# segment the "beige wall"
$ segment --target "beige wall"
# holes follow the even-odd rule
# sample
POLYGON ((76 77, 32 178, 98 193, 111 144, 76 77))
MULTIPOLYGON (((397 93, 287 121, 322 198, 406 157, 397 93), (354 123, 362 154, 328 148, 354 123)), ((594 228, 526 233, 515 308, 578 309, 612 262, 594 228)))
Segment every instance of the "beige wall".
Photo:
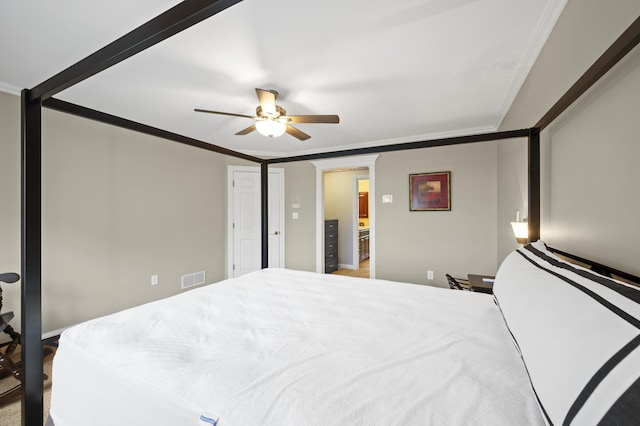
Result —
MULTIPOLYGON (((637 142, 632 127, 637 121, 639 91, 637 49, 624 62, 609 74, 541 135, 542 149, 542 214, 541 235, 551 244, 568 251, 638 274, 638 228, 628 217, 637 217, 638 205, 637 191, 633 186, 638 179, 637 167, 629 163, 638 157, 637 142), (609 202, 601 203, 593 197, 601 192, 609 202)), ((501 130, 533 126, 560 97, 640 14, 640 2, 629 0, 613 2, 570 0, 501 126, 501 130)), ((504 224, 510 219, 506 215, 518 209, 526 211, 526 180, 522 179, 522 170, 518 171, 517 185, 513 184, 513 164, 520 164, 526 153, 524 145, 516 147, 505 141, 499 144, 498 262, 514 247, 513 236, 504 224)))
POLYGON ((547 201, 542 236, 550 245, 640 276, 640 243, 640 228, 637 221, 640 216, 640 199, 638 195, 640 147, 637 124, 640 110, 640 49, 636 50, 614 69, 589 93, 550 127, 546 141, 548 153, 548 176, 551 186, 544 196, 547 201))
MULTIPOLYGON (((224 279, 225 239, 225 156, 45 109, 43 109, 43 330, 50 330, 180 292, 180 275, 205 270, 208 284, 224 279), (150 286, 150 277, 159 274, 159 285, 150 286)), ((19 97, 0 93, 0 107, 3 122, 0 150, 3 200, 6 196, 18 205, 20 199, 19 158, 19 97)), ((17 207, 3 209, 1 228, 3 242, 0 269, 19 271, 19 211, 17 207)), ((19 313, 19 292, 16 287, 7 291, 6 306, 19 313)))
POLYGON ((510 223, 516 219, 516 212, 520 212, 520 220, 527 218, 528 200, 528 181, 527 138, 515 138, 498 142, 498 183, 497 236, 497 260, 498 266, 509 253, 520 246, 516 241, 510 223))
MULTIPOLYGON (((376 178, 376 199, 369 202, 376 202, 376 277, 386 279, 442 286, 446 286, 445 272, 462 277, 468 273, 493 274, 496 270, 496 253, 497 151, 496 142, 481 143, 380 154, 375 164, 376 178), (452 211, 409 212, 409 173, 451 171, 452 199, 452 211), (381 204, 382 194, 393 195, 393 204, 381 204), (434 270, 434 281, 427 280, 427 270, 434 270)), ((301 196, 300 220, 292 220, 290 205, 287 206, 287 267, 315 271, 315 168, 308 162, 286 164, 287 201, 294 195, 301 196)))
POLYGON ((285 225, 286 229, 285 246, 285 264, 287 268, 316 272, 316 266, 316 192, 315 187, 316 168, 309 162, 298 162, 274 165, 285 168, 285 225), (294 209, 291 204, 294 197, 300 201, 300 207, 294 209), (298 213, 298 219, 292 219, 292 212, 298 213))
POLYGON ((446 286, 445 272, 464 278, 468 273, 491 274, 496 273, 496 207, 497 203, 496 142, 479 143, 397 152, 382 154, 376 163, 376 278, 446 286), (409 173, 451 171, 451 211, 409 211, 409 173), (393 195, 393 204, 382 204, 381 199, 384 194, 393 195), (434 270, 435 281, 427 280, 427 270, 434 270))
MULTIPOLYGON (((20 97, 0 92, 0 273, 9 272, 15 272, 20 273, 21 266, 20 237, 20 214, 21 210, 20 179, 21 170, 20 161, 21 157, 20 134, 20 97)), ((10 310, 20 312, 20 292, 19 283, 13 284, 2 284, 4 300, 4 306, 3 311, 10 310)), ((19 318, 15 318, 11 324, 19 327, 19 318)))

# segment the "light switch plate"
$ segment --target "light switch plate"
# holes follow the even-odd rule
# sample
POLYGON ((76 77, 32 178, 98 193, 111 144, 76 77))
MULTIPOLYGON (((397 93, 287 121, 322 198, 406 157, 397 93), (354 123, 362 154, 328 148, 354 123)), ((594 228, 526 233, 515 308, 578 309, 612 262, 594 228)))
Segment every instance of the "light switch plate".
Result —
POLYGON ((301 203, 300 198, 299 196, 293 196, 292 199, 292 208, 296 209, 301 207, 301 203))
POLYGON ((382 195, 382 203, 393 203, 393 196, 391 195, 382 195))

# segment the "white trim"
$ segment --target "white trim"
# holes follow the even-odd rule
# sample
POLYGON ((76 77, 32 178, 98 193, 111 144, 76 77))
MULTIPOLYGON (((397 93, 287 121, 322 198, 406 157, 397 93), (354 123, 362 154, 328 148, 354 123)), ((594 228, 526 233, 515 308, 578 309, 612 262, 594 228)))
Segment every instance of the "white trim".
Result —
POLYGON ((369 214, 370 230, 370 278, 375 278, 375 162, 380 155, 375 155, 343 157, 325 160, 310 161, 316 168, 316 268, 316 272, 320 273, 324 273, 324 252, 323 248, 324 236, 324 200, 323 173, 329 170, 365 167, 369 168, 369 176, 370 186, 369 190, 370 204, 369 214))
POLYGON ((508 90, 503 100, 496 119, 495 130, 499 129, 514 101, 518 93, 521 89, 533 66, 563 11, 568 1, 569 0, 560 0, 558 1, 547 1, 544 11, 540 18, 534 34, 529 44, 526 49, 508 90))
POLYGON ((353 182, 352 205, 352 213, 353 211, 352 220, 352 268, 356 270, 359 269, 359 245, 358 224, 359 220, 358 215, 359 210, 358 197, 358 176, 354 176, 353 182))
MULTIPOLYGON (((359 231, 359 214, 354 214, 353 221, 353 269, 359 269, 360 260, 359 256, 360 254, 359 247, 360 243, 359 242, 360 238, 359 231)), ((369 180, 369 175, 355 175, 354 178, 354 206, 353 211, 359 213, 359 180, 369 180)))
POLYGON ((42 333, 41 338, 41 340, 45 340, 50 338, 53 337, 63 334, 61 333, 72 326, 67 326, 61 328, 42 333))
POLYGON ((340 269, 357 270, 358 268, 351 264, 339 264, 338 267, 340 269))
MULTIPOLYGON (((231 277, 233 268, 233 179, 233 175, 235 171, 244 172, 256 172, 261 173, 261 168, 256 166, 239 166, 229 165, 227 168, 227 231, 226 235, 227 243, 227 257, 226 278, 231 277)), ((280 246, 280 254, 281 264, 285 265, 285 192, 284 188, 285 176, 285 169, 281 168, 275 168, 269 167, 268 174, 276 174, 280 175, 280 186, 279 190, 281 194, 279 226, 280 237, 281 241, 280 246)))
POLYGON ((10 94, 18 96, 21 96, 21 88, 4 82, 0 81, 0 92, 4 92, 10 94))

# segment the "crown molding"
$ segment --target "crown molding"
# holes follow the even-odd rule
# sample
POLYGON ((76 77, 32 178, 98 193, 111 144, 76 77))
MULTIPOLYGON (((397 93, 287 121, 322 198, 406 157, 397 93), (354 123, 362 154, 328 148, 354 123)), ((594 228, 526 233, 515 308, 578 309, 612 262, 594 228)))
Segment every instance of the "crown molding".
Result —
POLYGON ((20 87, 12 85, 11 84, 0 81, 0 92, 4 92, 10 94, 18 96, 20 96, 21 92, 22 89, 20 87))

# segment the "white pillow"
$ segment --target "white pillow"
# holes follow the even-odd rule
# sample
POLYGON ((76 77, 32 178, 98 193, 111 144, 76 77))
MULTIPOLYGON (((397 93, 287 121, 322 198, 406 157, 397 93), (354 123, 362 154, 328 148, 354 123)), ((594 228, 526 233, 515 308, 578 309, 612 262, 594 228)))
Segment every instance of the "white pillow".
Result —
POLYGON ((512 252, 499 268, 493 288, 494 296, 503 314, 506 323, 521 353, 544 416, 549 424, 640 424, 640 289, 606 277, 564 261, 551 253, 543 242, 539 241, 512 252))

